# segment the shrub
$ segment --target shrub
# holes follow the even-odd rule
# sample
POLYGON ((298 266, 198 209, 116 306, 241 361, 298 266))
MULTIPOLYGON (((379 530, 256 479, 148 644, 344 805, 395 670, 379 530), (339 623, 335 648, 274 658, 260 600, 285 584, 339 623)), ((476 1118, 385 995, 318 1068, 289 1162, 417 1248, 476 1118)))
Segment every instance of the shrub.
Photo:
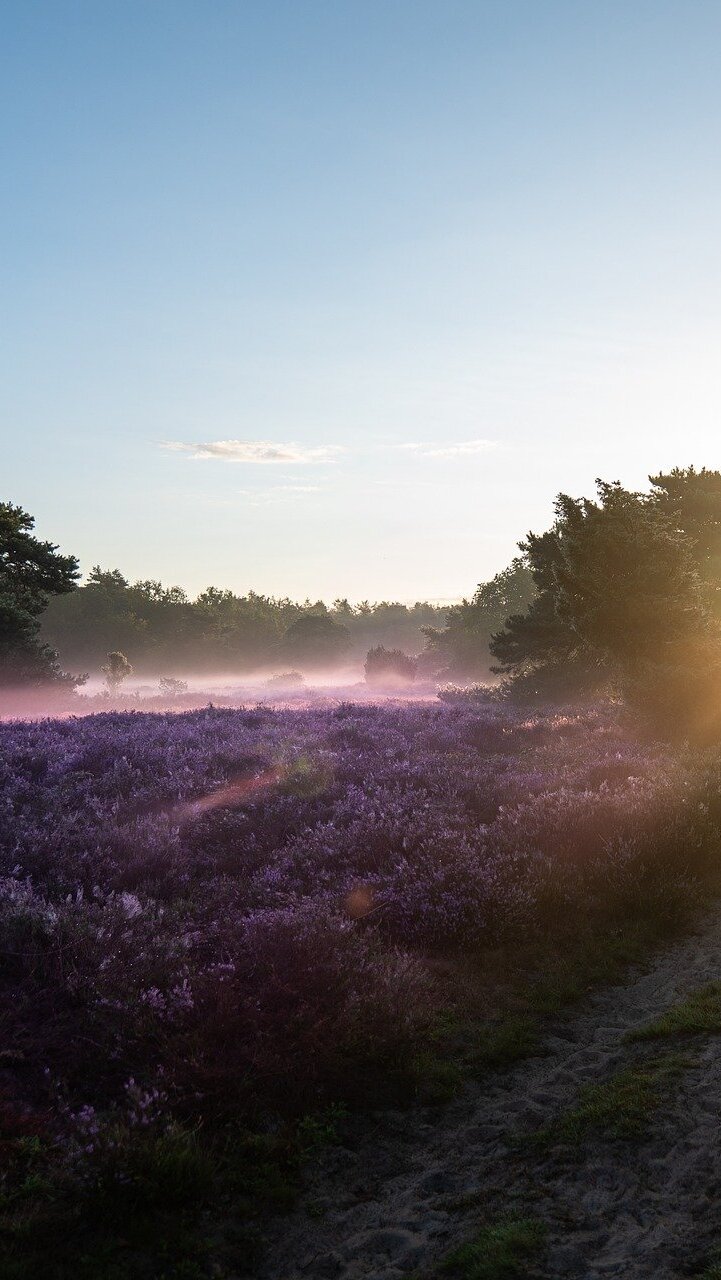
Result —
POLYGON ((268 678, 265 682, 267 688, 289 689, 301 687, 305 684, 305 679, 301 672, 293 670, 285 672, 278 673, 268 678))
POLYGON ((409 683, 415 679, 417 670, 416 660, 408 656, 401 649, 388 649, 381 645, 369 650, 364 664, 365 678, 368 683, 377 686, 390 686, 409 683))

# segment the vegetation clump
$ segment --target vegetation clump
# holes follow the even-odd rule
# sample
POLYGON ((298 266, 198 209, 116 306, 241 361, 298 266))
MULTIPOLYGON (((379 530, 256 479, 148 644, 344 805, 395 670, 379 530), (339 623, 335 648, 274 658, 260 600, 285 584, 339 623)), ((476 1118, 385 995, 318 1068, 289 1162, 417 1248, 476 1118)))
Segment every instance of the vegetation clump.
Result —
POLYGON ((715 982, 691 992, 686 998, 674 1005, 658 1018, 646 1024, 630 1034, 628 1038, 632 1040, 648 1040, 697 1035, 712 1035, 721 1033, 721 983, 715 982))
POLYGON ((366 683, 379 687, 389 687, 412 683, 416 679, 417 669, 417 661, 399 649, 388 649, 381 645, 369 650, 364 665, 366 683))
POLYGON ((302 673, 295 670, 277 673, 266 679, 265 684, 268 689, 297 689, 302 687, 305 683, 305 679, 302 673))
POLYGON ((82 682, 82 677, 73 677, 62 671, 57 652, 40 638, 40 619, 51 597, 73 592, 80 573, 76 557, 60 555, 58 547, 49 542, 42 542, 33 535, 34 519, 20 507, 4 501, 0 506, 0 686, 17 685, 43 686, 56 685, 72 687, 82 682))
MULTIPOLYGON (((124 654, 119 651, 113 651, 107 654, 107 664, 101 668, 110 694, 116 694, 125 680, 131 675, 133 670, 132 666, 124 654)), ((163 692, 170 692, 164 688, 163 692)))
POLYGON ((455 1277, 459 1280, 510 1280, 528 1275, 528 1267, 539 1260, 542 1254, 546 1235, 545 1225, 536 1219, 509 1216, 482 1228, 472 1240, 456 1249, 445 1258, 441 1268, 441 1274, 455 1277))
POLYGON ((554 1142, 581 1143, 591 1132, 622 1140, 638 1139, 645 1133, 657 1108, 673 1083, 688 1064, 688 1060, 678 1055, 666 1054, 655 1060, 634 1065, 618 1072, 606 1082, 585 1087, 581 1092, 578 1102, 561 1116, 557 1122, 536 1132, 532 1139, 534 1145, 544 1146, 554 1142))

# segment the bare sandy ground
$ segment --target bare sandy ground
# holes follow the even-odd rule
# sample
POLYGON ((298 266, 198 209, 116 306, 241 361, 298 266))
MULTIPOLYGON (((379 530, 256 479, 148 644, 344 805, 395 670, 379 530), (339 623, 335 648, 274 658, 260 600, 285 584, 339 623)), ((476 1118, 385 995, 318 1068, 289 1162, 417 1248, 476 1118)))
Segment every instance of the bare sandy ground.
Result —
POLYGON ((645 1047, 625 1041, 626 1034, 663 1012, 686 993, 721 977, 721 909, 720 905, 707 915, 695 934, 656 956, 643 972, 634 972, 625 984, 594 994, 576 1014, 550 1029, 543 1055, 470 1086, 447 1108, 377 1113, 354 1149, 334 1148, 312 1172, 298 1209, 272 1227, 263 1280, 333 1277, 342 1280, 392 1280, 412 1272, 431 1276, 442 1256, 500 1213, 543 1219, 549 1231, 543 1263, 528 1267, 527 1276, 576 1280, 622 1277, 626 1280, 674 1280, 700 1271, 705 1251, 721 1241, 721 1035, 693 1042, 692 1061, 654 1113, 647 1136, 623 1141, 598 1132, 575 1147, 556 1143, 541 1151, 515 1141, 516 1135, 544 1126, 575 1104, 582 1086, 602 1082, 643 1057, 658 1058, 669 1046, 653 1042, 645 1047))

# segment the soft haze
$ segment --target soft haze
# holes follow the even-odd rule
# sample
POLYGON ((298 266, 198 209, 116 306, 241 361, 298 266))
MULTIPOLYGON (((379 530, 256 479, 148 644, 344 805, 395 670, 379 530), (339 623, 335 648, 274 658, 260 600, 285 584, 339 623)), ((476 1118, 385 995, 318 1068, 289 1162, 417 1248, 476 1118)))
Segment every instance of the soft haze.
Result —
POLYGON ((596 474, 641 486, 648 470, 692 463, 721 466, 721 171, 719 167, 721 7, 716 1, 604 0, 600 3, 425 0, 245 0, 113 0, 6 0, 0 21, 0 99, 3 137, 1 398, 3 497, 35 513, 39 532, 82 560, 200 590, 208 584, 295 595, 453 599, 505 565, 526 528, 547 526, 555 491, 589 492, 596 474))

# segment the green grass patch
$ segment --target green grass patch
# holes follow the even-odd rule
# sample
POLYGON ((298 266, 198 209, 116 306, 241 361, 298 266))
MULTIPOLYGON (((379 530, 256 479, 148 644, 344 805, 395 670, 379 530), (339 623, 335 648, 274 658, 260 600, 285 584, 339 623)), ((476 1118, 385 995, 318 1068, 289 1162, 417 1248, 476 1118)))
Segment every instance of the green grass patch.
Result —
POLYGON ((509 1280, 527 1275, 527 1267, 541 1256, 547 1231, 543 1223, 530 1218, 507 1217, 481 1229, 473 1240, 452 1251, 442 1262, 440 1274, 455 1277, 459 1280, 509 1280))
POLYGON ((539 1019, 525 1013, 512 1013, 496 1022, 483 1027, 479 1031, 476 1044, 467 1054, 466 1063, 475 1073, 490 1068, 503 1068, 539 1052, 541 1047, 541 1027, 539 1019))
POLYGON ((592 928, 565 937, 531 943, 523 952, 515 947, 512 955, 502 948, 473 957, 463 969, 456 965, 441 975, 448 984, 450 1004, 438 1015, 431 1046, 417 1055, 413 1064, 417 1097, 422 1101, 442 1103, 450 1099, 467 1077, 475 1078, 490 1070, 506 1068, 543 1051, 543 1033, 549 1020, 562 1014, 594 989, 622 980, 631 964, 645 960, 660 937, 652 922, 634 922, 600 935, 592 928))
POLYGON ((716 982, 695 990, 656 1019, 627 1035, 627 1040, 645 1040, 697 1034, 713 1035, 721 1033, 721 982, 716 982))
POLYGON ((337 1141, 346 1110, 333 1106, 272 1134, 259 1134, 232 1127, 211 1135, 175 1124, 161 1134, 118 1128, 103 1158, 79 1181, 57 1157, 57 1152, 36 1139, 18 1139, 13 1147, 11 1166, 0 1179, 0 1280, 175 1280, 208 1280, 208 1276, 250 1275, 261 1254, 263 1215, 290 1210, 296 1199, 303 1166, 328 1144, 337 1141))
POLYGON ((463 1064, 451 1057, 444 1056, 442 1052, 435 1052, 432 1048, 416 1054, 412 1061, 413 1083, 415 1096, 418 1101, 427 1105, 441 1105, 450 1101, 464 1082, 463 1064))
POLYGON ((693 1280, 721 1280, 721 1248, 717 1247, 707 1256, 703 1271, 693 1273, 693 1280))
POLYGON ((644 1135, 656 1109, 689 1063, 689 1059, 683 1055, 668 1054, 654 1061, 635 1065, 619 1072, 604 1083, 586 1086, 580 1091, 577 1103, 555 1121, 530 1135, 528 1140, 532 1145, 546 1147, 558 1142, 576 1144, 593 1134, 601 1133, 605 1136, 625 1140, 638 1139, 644 1135))

